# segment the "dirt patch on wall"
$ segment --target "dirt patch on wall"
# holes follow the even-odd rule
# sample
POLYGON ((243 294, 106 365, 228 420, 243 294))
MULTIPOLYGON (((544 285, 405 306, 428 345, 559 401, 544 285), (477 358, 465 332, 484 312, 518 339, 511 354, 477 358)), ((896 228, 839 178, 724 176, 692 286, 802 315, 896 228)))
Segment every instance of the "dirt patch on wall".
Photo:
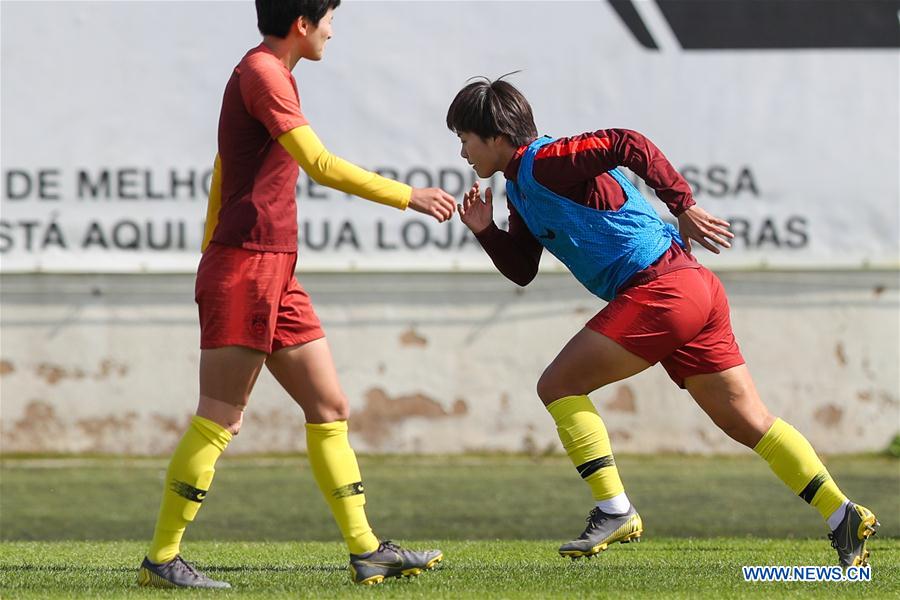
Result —
POLYGON ((45 453, 64 450, 66 426, 58 416, 53 406, 41 400, 36 399, 29 402, 25 407, 21 418, 15 421, 8 427, 3 427, 3 451, 45 453))
POLYGON ((402 346, 409 347, 425 347, 428 343, 427 339, 417 332, 413 326, 400 335, 400 342, 402 346))
POLYGON ((80 380, 89 378, 100 381, 109 379, 113 377, 125 377, 130 370, 127 365, 108 358, 102 360, 95 371, 89 373, 79 367, 67 368, 60 365, 48 362, 40 363, 35 367, 35 375, 51 385, 55 385, 66 379, 80 380))
POLYGON ((34 371, 38 378, 42 379, 51 385, 55 385, 60 381, 67 378, 83 379, 85 375, 83 371, 79 370, 68 371, 61 366, 49 363, 39 363, 34 371))
POLYGON ((835 356, 838 362, 842 366, 846 366, 848 362, 847 359, 843 343, 837 342, 835 349, 835 356))
POLYGON ((834 405, 826 405, 816 410, 814 414, 814 419, 818 422, 829 428, 837 426, 843 418, 843 409, 834 405))
POLYGON ((627 442, 632 438, 632 434, 626 430, 610 430, 609 435, 610 441, 614 443, 619 442, 627 442))
POLYGON ((365 408, 352 414, 351 427, 354 433, 358 434, 368 443, 380 449, 382 444, 389 439, 390 433, 394 426, 411 418, 423 418, 431 420, 462 416, 468 413, 468 406, 464 399, 458 397, 448 412, 439 401, 420 393, 391 398, 382 388, 372 388, 365 393, 365 408))
POLYGON ((633 389, 627 385, 620 385, 616 391, 615 397, 605 406, 609 411, 613 412, 632 413, 636 413, 636 398, 633 389))
POLYGON ((130 454, 140 452, 134 443, 133 433, 138 422, 136 413, 130 412, 124 414, 80 419, 75 422, 75 426, 83 432, 83 437, 87 442, 83 450, 90 452, 113 452, 130 454))

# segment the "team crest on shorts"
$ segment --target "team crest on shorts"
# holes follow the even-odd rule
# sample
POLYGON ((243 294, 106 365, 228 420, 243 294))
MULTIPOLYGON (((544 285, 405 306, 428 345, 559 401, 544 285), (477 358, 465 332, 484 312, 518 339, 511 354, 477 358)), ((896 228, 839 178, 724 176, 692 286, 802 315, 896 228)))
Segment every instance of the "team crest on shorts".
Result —
POLYGON ((267 327, 267 319, 268 315, 265 313, 257 313, 252 315, 250 321, 250 328, 253 333, 257 335, 261 335, 265 334, 267 327))

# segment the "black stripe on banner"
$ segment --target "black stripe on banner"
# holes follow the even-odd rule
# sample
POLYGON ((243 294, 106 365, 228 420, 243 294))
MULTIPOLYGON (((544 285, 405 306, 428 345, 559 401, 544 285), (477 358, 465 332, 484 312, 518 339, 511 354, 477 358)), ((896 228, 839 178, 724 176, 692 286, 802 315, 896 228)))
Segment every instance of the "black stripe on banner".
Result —
POLYGON ((816 493, 822 485, 830 479, 828 473, 823 471, 816 475, 799 494, 800 497, 808 503, 811 503, 816 493))
POLYGON ((632 2, 631 0, 609 0, 610 4, 620 18, 638 42, 644 47, 648 49, 657 50, 658 47, 632 2))
POLYGON ((612 455, 607 455, 584 463, 576 467, 581 477, 586 478, 600 469, 616 465, 612 455))
MULTIPOLYGON (((684 50, 797 49, 844 48, 899 48, 900 42, 897 20, 900 0, 657 0, 656 4, 684 50)), ((632 34, 638 37, 638 33, 632 28, 632 34)))

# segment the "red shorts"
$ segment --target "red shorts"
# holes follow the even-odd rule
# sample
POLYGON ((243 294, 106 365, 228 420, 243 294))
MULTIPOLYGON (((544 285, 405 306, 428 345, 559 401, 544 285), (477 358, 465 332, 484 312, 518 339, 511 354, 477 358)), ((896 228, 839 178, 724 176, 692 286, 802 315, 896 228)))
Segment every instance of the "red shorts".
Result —
POLYGON ((324 337, 324 332, 307 294, 298 283, 294 275, 297 253, 260 252, 213 243, 208 246, 201 259, 196 279, 195 298, 198 305, 201 333, 201 350, 230 346, 243 346, 259 350, 269 354, 283 348, 304 343, 324 337))
POLYGON ((719 279, 703 266, 696 268, 682 269, 666 273, 648 283, 628 288, 620 293, 602 310, 587 323, 587 327, 612 339, 627 350, 651 363, 661 362, 669 375, 680 387, 684 387, 684 379, 693 375, 719 372, 745 363, 731 329, 727 297, 719 279))

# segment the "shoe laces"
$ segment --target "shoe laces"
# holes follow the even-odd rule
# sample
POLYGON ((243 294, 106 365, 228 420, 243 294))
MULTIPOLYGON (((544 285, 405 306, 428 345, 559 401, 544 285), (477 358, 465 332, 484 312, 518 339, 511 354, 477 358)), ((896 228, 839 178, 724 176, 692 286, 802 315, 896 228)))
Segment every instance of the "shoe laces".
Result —
POLYGON ((601 525, 608 517, 598 507, 594 507, 586 518, 587 526, 578 539, 587 539, 590 537, 590 533, 593 528, 601 525))
POLYGON ((588 516, 586 520, 589 524, 595 525, 599 525, 608 518, 606 514, 601 511, 600 508, 595 506, 591 511, 588 516))
POLYGON ((394 551, 399 553, 402 549, 396 544, 395 544, 390 540, 381 541, 377 550, 378 551, 384 550, 386 549, 394 551))
POLYGON ((175 564, 180 566, 182 569, 186 570, 190 573, 196 577, 200 578, 200 573, 189 563, 182 558, 179 554, 175 559, 175 564))
POLYGON ((829 540, 830 540, 832 548, 837 549, 838 549, 838 543, 833 533, 828 533, 827 535, 829 540))

